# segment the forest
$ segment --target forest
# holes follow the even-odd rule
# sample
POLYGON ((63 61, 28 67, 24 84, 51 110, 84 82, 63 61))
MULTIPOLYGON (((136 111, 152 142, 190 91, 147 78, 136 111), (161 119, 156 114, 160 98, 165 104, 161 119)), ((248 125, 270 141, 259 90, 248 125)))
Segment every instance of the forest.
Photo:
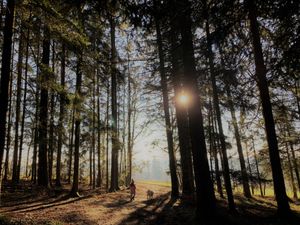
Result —
POLYGON ((58 0, 0 0, 0 58, 1 62, 0 93, 0 224, 17 225, 57 224, 154 225, 202 225, 300 225, 300 32, 300 1, 292 0, 58 0), (148 167, 148 178, 136 179, 148 167), (154 180, 159 177, 167 177, 167 181, 154 180))

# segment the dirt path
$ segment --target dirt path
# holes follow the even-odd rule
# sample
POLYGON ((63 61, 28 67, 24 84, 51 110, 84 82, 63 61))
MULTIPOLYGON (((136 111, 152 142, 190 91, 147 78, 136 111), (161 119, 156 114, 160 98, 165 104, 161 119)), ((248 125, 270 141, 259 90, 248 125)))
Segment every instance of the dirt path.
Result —
MULTIPOLYGON (((183 204, 178 200, 172 200, 170 197, 170 187, 161 186, 156 184, 137 183, 137 195, 135 201, 129 202, 129 190, 124 190, 113 193, 100 194, 95 191, 88 190, 82 191, 84 196, 79 198, 67 198, 65 192, 58 195, 44 194, 37 197, 32 197, 34 192, 30 191, 24 192, 13 192, 7 193, 7 198, 0 210, 0 225, 68 225, 72 224, 81 225, 179 225, 190 225, 201 224, 195 220, 194 213, 195 209, 192 205, 183 204), (148 189, 154 191, 154 198, 148 201, 146 193, 148 189), (2 215, 13 218, 13 222, 3 222, 2 215)), ((238 195, 235 197, 238 213, 229 214, 225 199, 218 199, 217 217, 212 218, 212 222, 216 221, 213 225, 251 225, 255 224, 260 225, 300 225, 300 207, 296 204, 291 204, 296 217, 289 218, 286 222, 275 216, 276 210, 276 205, 273 198, 266 198, 254 197, 250 200, 238 195)))
POLYGON ((92 225, 96 224, 107 225, 123 225, 164 224, 168 224, 168 211, 178 203, 172 202, 169 194, 170 188, 162 186, 141 183, 137 183, 137 193, 135 201, 129 202, 129 190, 124 190, 114 193, 100 194, 74 199, 65 198, 55 199, 51 201, 39 201, 31 203, 17 205, 9 207, 4 207, 0 209, 0 213, 14 218, 17 220, 25 221, 29 224, 33 221, 42 224, 51 221, 58 224, 73 224, 92 225), (146 193, 148 189, 154 191, 154 198, 151 200, 147 200, 146 193))

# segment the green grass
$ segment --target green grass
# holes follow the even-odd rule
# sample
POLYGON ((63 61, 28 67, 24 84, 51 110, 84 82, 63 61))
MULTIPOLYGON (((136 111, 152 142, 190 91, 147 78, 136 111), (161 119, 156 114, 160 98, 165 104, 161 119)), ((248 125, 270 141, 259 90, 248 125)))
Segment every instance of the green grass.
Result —
POLYGON ((162 186, 171 187, 171 183, 167 181, 162 181, 148 180, 140 180, 137 182, 148 184, 158 185, 162 186))

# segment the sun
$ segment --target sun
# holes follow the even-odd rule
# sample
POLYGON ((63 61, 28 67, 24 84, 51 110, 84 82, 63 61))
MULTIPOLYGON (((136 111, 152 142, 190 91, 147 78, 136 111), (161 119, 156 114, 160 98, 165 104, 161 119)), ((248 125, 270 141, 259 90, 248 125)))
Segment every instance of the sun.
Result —
POLYGON ((180 104, 185 105, 187 105, 189 101, 189 98, 187 94, 185 93, 181 93, 178 98, 180 104))

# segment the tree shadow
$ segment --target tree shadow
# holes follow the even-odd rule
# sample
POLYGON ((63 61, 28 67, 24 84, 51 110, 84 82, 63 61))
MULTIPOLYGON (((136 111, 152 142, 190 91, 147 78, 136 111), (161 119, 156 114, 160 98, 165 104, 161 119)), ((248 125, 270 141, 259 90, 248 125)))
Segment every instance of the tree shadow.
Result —
MULTIPOLYGON (((126 218, 119 223, 119 225, 133 225, 152 224, 159 225, 161 224, 165 224, 167 218, 170 218, 170 216, 177 216, 181 217, 177 219, 182 220, 182 215, 184 214, 181 214, 173 215, 174 210, 172 209, 176 206, 173 205, 177 202, 177 199, 171 198, 170 197, 170 192, 167 193, 159 196, 155 198, 148 200, 142 201, 146 205, 144 206, 139 208, 133 212, 126 218)), ((175 225, 178 223, 166 223, 169 224, 175 225)), ((188 223, 181 223, 184 224, 190 224, 188 223)), ((184 221, 187 222, 187 220, 184 221)))
POLYGON ((237 205, 237 214, 231 214, 223 207, 218 210, 218 219, 224 222, 222 224, 237 225, 254 225, 252 224, 259 225, 300 225, 300 215, 296 213, 292 213, 289 217, 285 218, 279 217, 277 213, 277 208, 275 204, 255 198, 248 199, 241 196, 237 196, 239 202, 237 205))
POLYGON ((25 207, 19 207, 11 209, 4 210, 0 211, 3 213, 10 212, 19 212, 19 213, 36 211, 39 210, 53 207, 57 206, 64 205, 78 201, 89 198, 93 197, 93 195, 89 195, 76 198, 72 198, 68 195, 64 195, 52 201, 42 202, 38 204, 23 206, 25 207))
POLYGON ((132 202, 132 201, 124 199, 120 199, 115 202, 103 204, 105 207, 110 208, 114 208, 122 206, 132 202))

